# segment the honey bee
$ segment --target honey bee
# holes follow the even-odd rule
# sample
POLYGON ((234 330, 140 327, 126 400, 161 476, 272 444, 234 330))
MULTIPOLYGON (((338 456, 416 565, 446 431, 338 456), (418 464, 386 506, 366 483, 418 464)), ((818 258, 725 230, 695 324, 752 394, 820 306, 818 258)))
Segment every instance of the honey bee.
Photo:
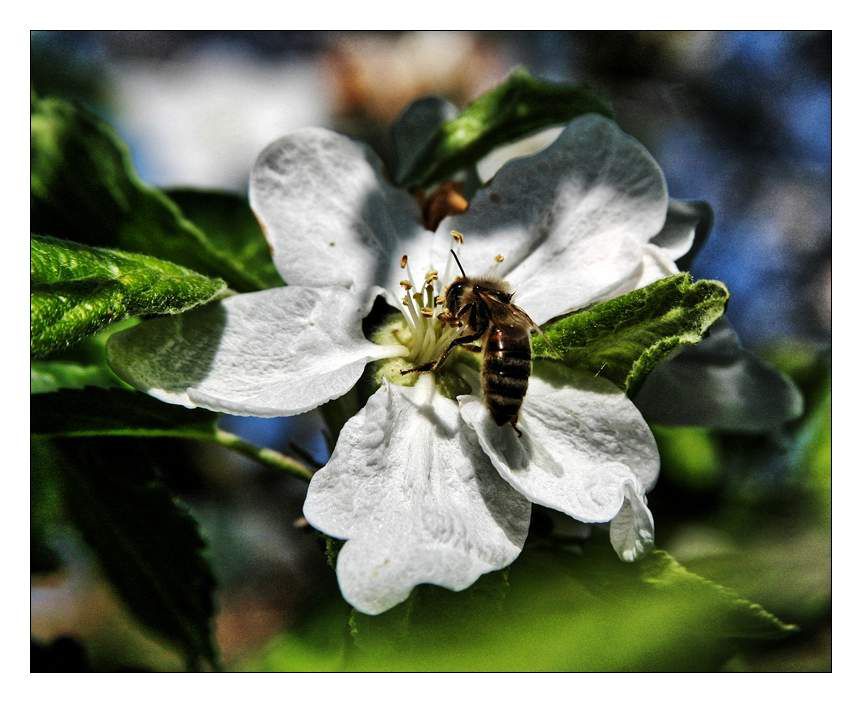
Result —
POLYGON ((450 251, 463 275, 454 279, 444 292, 446 312, 444 319, 447 323, 464 328, 465 334, 455 339, 436 361, 400 372, 405 373, 439 370, 453 349, 460 346, 471 351, 482 352, 481 384, 484 401, 497 426, 511 425, 518 435, 522 434, 517 425, 519 411, 526 393, 532 366, 531 332, 539 328, 526 313, 511 302, 513 294, 508 283, 500 279, 485 277, 468 277, 454 251, 450 251), (481 339, 481 345, 473 344, 481 339))

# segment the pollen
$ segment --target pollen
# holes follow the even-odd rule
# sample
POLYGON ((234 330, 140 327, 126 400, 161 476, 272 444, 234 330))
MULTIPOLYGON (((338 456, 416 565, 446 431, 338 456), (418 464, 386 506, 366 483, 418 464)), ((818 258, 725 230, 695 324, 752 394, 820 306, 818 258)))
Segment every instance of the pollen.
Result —
POLYGON ((496 262, 499 263, 503 262, 505 258, 502 254, 498 254, 494 257, 496 262))

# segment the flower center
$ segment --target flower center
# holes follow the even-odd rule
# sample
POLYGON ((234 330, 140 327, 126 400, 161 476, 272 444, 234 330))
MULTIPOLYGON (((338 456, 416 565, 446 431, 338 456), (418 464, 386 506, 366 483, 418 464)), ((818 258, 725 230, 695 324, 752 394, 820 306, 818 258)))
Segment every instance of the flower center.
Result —
POLYGON ((400 285, 404 293, 401 299, 404 315, 404 328, 400 342, 409 350, 407 358, 415 365, 420 365, 437 360, 458 335, 461 328, 456 324, 449 322, 451 318, 446 310, 443 296, 448 280, 440 280, 438 272, 433 269, 426 270, 422 279, 417 279, 412 272, 407 256, 401 257, 401 267, 405 273, 405 278, 401 280, 400 285))
MULTIPOLYGON (((404 370, 430 364, 438 360, 450 345, 452 341, 463 334, 463 324, 454 320, 445 305, 444 293, 451 280, 453 268, 449 257, 442 278, 433 267, 418 277, 412 269, 407 256, 403 255, 400 261, 404 276, 396 293, 401 303, 401 317, 389 320, 375 335, 374 341, 380 344, 400 344, 408 350, 405 356, 382 362, 378 372, 378 380, 385 378, 401 385, 414 385, 419 376, 418 372, 402 374, 404 370)), ((446 366, 434 373, 437 384, 445 387, 455 383, 461 392, 466 392, 447 369, 451 365, 447 359, 446 366)), ((461 233, 452 232, 456 252, 463 239, 461 233)))

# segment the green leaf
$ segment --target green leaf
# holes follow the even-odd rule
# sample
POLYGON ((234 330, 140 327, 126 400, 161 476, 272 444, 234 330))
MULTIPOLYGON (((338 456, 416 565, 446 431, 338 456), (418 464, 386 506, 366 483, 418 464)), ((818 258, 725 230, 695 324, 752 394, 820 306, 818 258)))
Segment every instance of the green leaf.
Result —
POLYGON ((205 546, 195 521, 184 506, 176 500, 158 478, 145 451, 135 440, 79 440, 67 439, 53 443, 52 465, 60 477, 66 513, 95 553, 106 576, 134 616, 144 625, 184 651, 189 668, 200 668, 202 661, 217 665, 210 629, 214 608, 213 601, 214 579, 203 553, 205 546))
POLYGON ((135 173, 127 148, 108 125, 86 110, 59 99, 33 97, 31 101, 31 231, 81 242, 89 245, 114 247, 158 257, 225 280, 237 291, 255 290, 260 287, 258 279, 231 258, 231 250, 222 251, 197 227, 184 217, 178 206, 160 191, 144 184, 135 173))
POLYGON ((262 230, 245 197, 226 191, 210 191, 190 189, 173 189, 166 192, 182 209, 185 216, 206 233, 209 239, 220 251, 229 252, 232 260, 243 268, 247 275, 256 279, 258 289, 285 286, 272 261, 269 247, 262 230))
POLYGON ((442 124, 417 157, 410 162, 410 168, 398 182, 405 187, 423 187, 441 180, 462 168, 474 164, 496 147, 511 142, 547 127, 567 122, 582 114, 597 113, 612 118, 613 114, 609 105, 586 87, 551 83, 534 78, 525 69, 516 69, 503 83, 476 99, 457 117, 442 124))
POLYGON ((95 364, 82 364, 71 361, 31 361, 30 368, 30 386, 31 394, 49 393, 65 388, 83 388, 89 386, 94 386, 106 388, 118 385, 106 368, 95 364))
POLYGON ((727 585, 746 598, 757 601, 781 618, 791 619, 808 631, 828 616, 831 598, 831 575, 830 533, 828 521, 798 519, 766 523, 761 516, 756 520, 757 530, 746 530, 746 537, 740 541, 710 539, 704 545, 697 542, 712 534, 707 530, 680 531, 676 541, 680 548, 691 554, 685 563, 699 574, 727 585))
MULTIPOLYGON (((432 586, 419 586, 409 600, 379 617, 354 613, 349 620, 352 644, 345 652, 343 625, 330 615, 320 619, 315 641, 333 643, 329 650, 303 648, 301 636, 290 633, 275 639, 253 666, 291 669, 301 660, 302 666, 381 671, 669 671, 716 669, 731 656, 743 640, 779 639, 796 630, 762 608, 731 591, 689 572, 665 552, 656 551, 634 564, 621 563, 607 544, 590 544, 579 555, 557 547, 527 549, 505 575, 487 574, 468 590, 456 593, 432 586)), ((314 631, 311 623, 304 623, 303 634, 314 631)))
POLYGON ((292 474, 307 481, 311 478, 312 470, 301 461, 269 448, 254 445, 231 433, 217 427, 218 414, 202 409, 190 409, 162 402, 145 394, 117 388, 111 389, 89 387, 82 390, 69 389, 31 396, 31 434, 40 437, 170 437, 215 443, 254 459, 266 465, 292 474))
POLYGON ((213 438, 216 432, 217 414, 204 409, 189 409, 176 405, 164 403, 145 394, 119 389, 91 388, 80 390, 64 390, 32 396, 30 404, 31 420, 31 433, 36 436, 88 437, 103 436, 150 437, 171 437, 195 439, 213 438))
POLYGON ((94 248, 50 237, 32 236, 31 241, 31 354, 36 357, 43 357, 68 347, 114 322, 134 315, 179 313, 212 300, 226 290, 224 281, 211 279, 177 265, 151 257, 122 251, 94 248))
POLYGON ((664 358, 678 346, 697 343, 711 324, 723 314, 729 295, 727 289, 721 282, 709 280, 693 281, 688 273, 668 277, 645 287, 569 315, 545 326, 544 334, 534 338, 534 357, 563 361, 567 366, 585 369, 608 379, 630 394, 634 394, 648 374, 664 358))

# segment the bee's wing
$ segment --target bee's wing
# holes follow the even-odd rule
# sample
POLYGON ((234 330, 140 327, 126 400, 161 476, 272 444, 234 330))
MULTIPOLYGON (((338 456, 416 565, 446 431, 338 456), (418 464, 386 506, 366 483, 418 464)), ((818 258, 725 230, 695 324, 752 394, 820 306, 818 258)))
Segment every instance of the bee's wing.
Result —
POLYGON ((538 326, 525 311, 510 302, 503 302, 494 296, 489 294, 484 291, 479 291, 478 294, 487 307, 492 318, 499 323, 515 324, 531 331, 536 330, 541 332, 538 326))
POLYGON ((537 331, 542 334, 544 334, 539 327, 526 312, 517 306, 510 303, 509 306, 511 315, 515 317, 518 321, 528 327, 532 331, 537 331))
POLYGON ((550 349, 552 350, 557 357, 561 358, 563 357, 542 329, 531 319, 527 313, 517 306, 510 304, 511 314, 513 315, 527 326, 528 326, 531 332, 534 332, 541 336, 550 349))

